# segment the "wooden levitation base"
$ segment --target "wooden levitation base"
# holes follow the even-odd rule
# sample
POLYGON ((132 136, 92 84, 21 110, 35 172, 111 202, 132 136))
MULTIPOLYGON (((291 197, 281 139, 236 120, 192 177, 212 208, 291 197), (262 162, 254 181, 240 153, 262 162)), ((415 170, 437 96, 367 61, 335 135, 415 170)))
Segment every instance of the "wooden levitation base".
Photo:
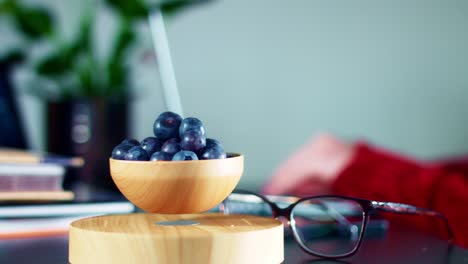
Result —
POLYGON ((283 234, 283 226, 281 222, 274 219, 247 215, 227 215, 215 213, 174 215, 148 214, 139 214, 116 215, 93 217, 80 220, 73 222, 70 227, 69 260, 70 264, 97 263, 107 264, 136 263, 205 264, 238 264, 255 263, 276 264, 281 263, 284 257, 283 234))

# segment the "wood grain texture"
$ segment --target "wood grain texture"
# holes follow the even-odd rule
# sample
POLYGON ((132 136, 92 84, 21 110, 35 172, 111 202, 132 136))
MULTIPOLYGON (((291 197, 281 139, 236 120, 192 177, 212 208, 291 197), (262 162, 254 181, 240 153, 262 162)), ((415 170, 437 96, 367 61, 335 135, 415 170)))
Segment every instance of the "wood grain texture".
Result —
POLYGON ((82 167, 85 162, 83 158, 79 157, 66 157, 54 155, 50 156, 46 154, 35 153, 23 150, 16 149, 0 148, 0 163, 25 164, 38 164, 43 162, 48 163, 57 164, 66 166, 77 167, 82 167))
POLYGON ((41 159, 39 155, 37 155, 27 152, 23 150, 12 149, 0 148, 0 162, 7 163, 5 162, 12 163, 33 163, 31 164, 39 163, 41 159))
POLYGON ((18 192, 0 192, 0 202, 35 202, 56 201, 66 201, 73 200, 74 196, 74 193, 70 191, 22 191, 18 192))
POLYGON ((244 264, 253 263, 260 264, 281 263, 284 257, 283 224, 276 219, 245 215, 201 214, 170 215, 152 214, 130 214, 126 215, 103 216, 84 219, 73 222, 70 228, 69 259, 70 264, 95 263, 107 264, 132 263, 209 264, 244 264), (157 221, 194 220, 201 224, 189 226, 163 226, 153 224, 157 221))
POLYGON ((183 213, 196 213, 209 210, 224 200, 233 190, 241 178, 244 166, 242 154, 225 159, 190 161, 160 161, 156 162, 140 161, 126 161, 110 159, 110 169, 112 177, 116 185, 125 197, 138 207, 148 212, 176 214, 183 213))

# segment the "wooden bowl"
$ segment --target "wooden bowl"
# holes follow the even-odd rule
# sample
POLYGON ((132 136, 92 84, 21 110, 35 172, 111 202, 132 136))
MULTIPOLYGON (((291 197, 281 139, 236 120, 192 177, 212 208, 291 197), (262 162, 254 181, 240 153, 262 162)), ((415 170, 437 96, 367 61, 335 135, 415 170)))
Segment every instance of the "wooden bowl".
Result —
POLYGON ((138 207, 148 212, 173 214, 190 213, 196 213, 206 211, 214 207, 225 199, 233 190, 241 178, 243 171, 243 156, 239 154, 229 154, 227 159, 188 161, 130 161, 110 159, 110 171, 114 182, 125 197, 138 207))

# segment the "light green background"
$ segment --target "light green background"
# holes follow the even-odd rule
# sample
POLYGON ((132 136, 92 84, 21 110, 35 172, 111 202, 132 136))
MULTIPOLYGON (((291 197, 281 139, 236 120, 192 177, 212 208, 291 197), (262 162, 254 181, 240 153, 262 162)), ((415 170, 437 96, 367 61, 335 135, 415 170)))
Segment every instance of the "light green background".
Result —
MULTIPOLYGON (((421 158, 431 158, 468 152, 468 0, 405 0, 379 1, 373 0, 333 1, 223 0, 189 10, 181 14, 169 23, 168 32, 181 95, 186 115, 197 116, 205 122, 209 136, 219 138, 230 151, 243 152, 246 157, 246 170, 240 186, 252 188, 260 186, 279 163, 304 142, 318 132, 327 131, 348 139, 365 138, 377 144, 421 158)), ((137 77, 146 88, 141 89, 133 103, 133 120, 132 135, 140 139, 150 134, 153 120, 164 109, 156 68, 138 69, 137 77)), ((42 148, 42 122, 39 103, 34 99, 21 95, 20 100, 29 129, 29 135, 35 148, 42 148)), ((68 16, 79 15, 79 1, 52 1, 59 10, 75 10, 68 16)), ((110 20, 103 19, 104 27, 112 27, 110 20)))

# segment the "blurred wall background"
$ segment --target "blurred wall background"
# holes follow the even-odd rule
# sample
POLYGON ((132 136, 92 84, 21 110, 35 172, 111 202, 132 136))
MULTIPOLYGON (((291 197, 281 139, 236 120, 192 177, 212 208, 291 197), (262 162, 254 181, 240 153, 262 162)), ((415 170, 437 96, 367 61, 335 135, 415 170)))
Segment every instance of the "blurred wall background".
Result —
MULTIPOLYGON (((432 158, 468 152, 468 2, 463 0, 405 0, 385 1, 365 0, 343 1, 317 0, 280 1, 276 0, 221 0, 185 11, 168 22, 168 32, 185 115, 198 117, 205 122, 209 136, 219 138, 228 150, 245 153, 246 169, 240 187, 256 188, 260 186, 282 160, 314 134, 327 131, 348 139, 364 138, 374 143, 421 158, 432 158)), ((136 97, 132 101, 132 136, 141 139, 151 134, 153 120, 164 109, 156 67, 139 68, 136 97)), ((44 149, 42 105, 35 98, 17 93, 33 149, 44 149)), ((66 35, 71 17, 80 15, 80 1, 28 1, 50 5, 61 13, 61 27, 66 35)), ((112 20, 105 15, 100 22, 103 36, 113 28, 112 20)), ((143 44, 150 48, 151 42, 143 25, 143 44)), ((9 43, 8 33, 0 35, 0 42, 9 43)))

